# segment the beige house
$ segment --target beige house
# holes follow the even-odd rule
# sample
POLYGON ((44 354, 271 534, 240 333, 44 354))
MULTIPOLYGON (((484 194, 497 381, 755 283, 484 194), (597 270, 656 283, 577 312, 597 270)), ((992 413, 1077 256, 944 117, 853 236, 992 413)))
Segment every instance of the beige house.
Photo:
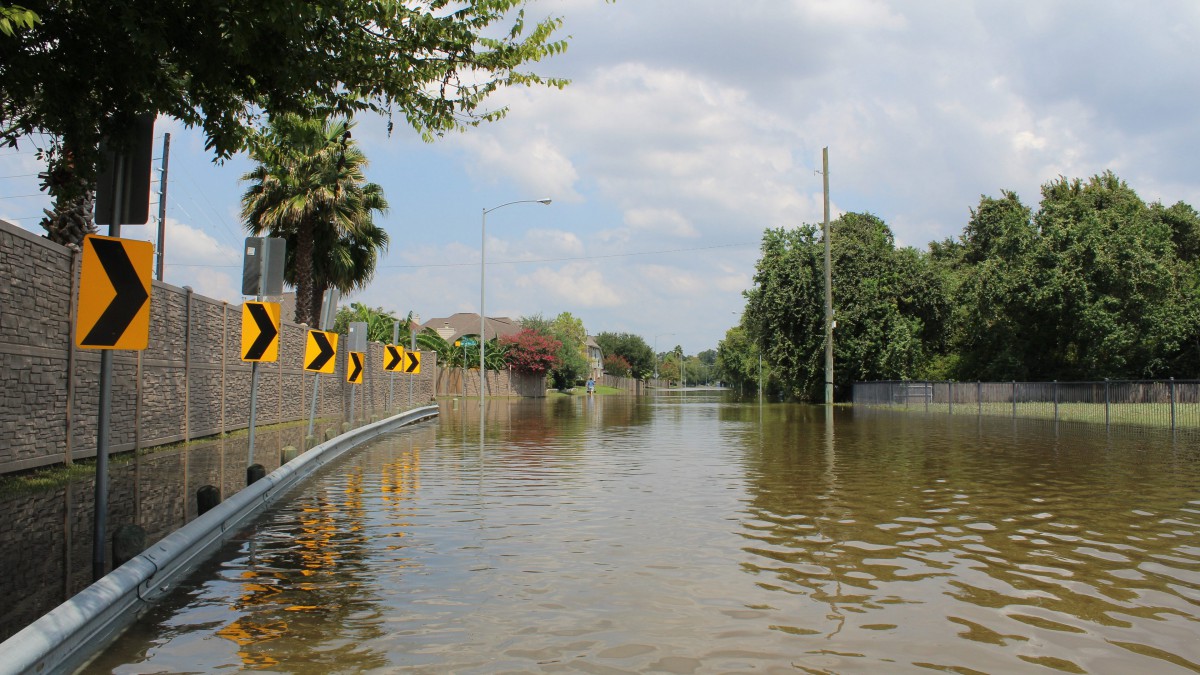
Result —
POLYGON ((599 380, 603 372, 603 351, 596 341, 594 336, 588 335, 586 342, 587 358, 590 376, 594 380, 599 380))
MULTIPOLYGON (((457 313, 447 317, 433 318, 418 326, 421 331, 428 328, 432 329, 440 336, 448 342, 452 343, 462 337, 467 336, 478 336, 480 331, 480 316, 476 313, 457 313)), ((521 329, 519 321, 506 317, 488 317, 485 324, 485 340, 491 340, 500 337, 518 334, 521 329)))

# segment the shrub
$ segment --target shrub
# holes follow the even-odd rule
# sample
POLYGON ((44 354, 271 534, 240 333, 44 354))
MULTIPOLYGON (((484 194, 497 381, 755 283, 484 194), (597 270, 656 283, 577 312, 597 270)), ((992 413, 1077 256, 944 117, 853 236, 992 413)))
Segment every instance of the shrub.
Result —
POLYGON ((555 367, 558 361, 556 354, 562 346, 561 342, 527 327, 515 335, 502 337, 500 343, 507 353, 509 365, 518 372, 537 374, 543 374, 555 367))
POLYGON ((631 377, 632 367, 628 360, 621 356, 616 354, 612 354, 605 357, 603 364, 604 370, 608 374, 620 377, 631 377))

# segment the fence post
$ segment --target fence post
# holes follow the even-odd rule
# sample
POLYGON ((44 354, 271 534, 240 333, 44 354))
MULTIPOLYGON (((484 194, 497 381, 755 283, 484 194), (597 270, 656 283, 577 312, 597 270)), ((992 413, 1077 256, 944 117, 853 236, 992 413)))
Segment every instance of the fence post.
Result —
POLYGON ((1175 391, 1175 378, 1171 377, 1169 382, 1170 400, 1170 427, 1173 432, 1176 426, 1175 391))
POLYGON ((1110 382, 1109 378, 1105 378, 1105 414, 1106 432, 1110 431, 1110 382))
POLYGON ((928 384, 928 389, 926 390, 923 384, 923 389, 924 409, 927 414, 929 410, 929 404, 933 397, 933 390, 934 384, 931 380, 928 384))
POLYGON ((982 395, 981 382, 977 380, 977 416, 981 417, 982 413, 982 395))
POLYGON ((1012 382, 1012 416, 1015 421, 1017 414, 1017 384, 1014 379, 1012 382))
POLYGON ((953 380, 947 380, 948 390, 948 414, 952 416, 953 414, 953 380))
POLYGON ((1058 421, 1058 384, 1057 380, 1053 380, 1053 390, 1054 412, 1054 420, 1056 424, 1058 421))

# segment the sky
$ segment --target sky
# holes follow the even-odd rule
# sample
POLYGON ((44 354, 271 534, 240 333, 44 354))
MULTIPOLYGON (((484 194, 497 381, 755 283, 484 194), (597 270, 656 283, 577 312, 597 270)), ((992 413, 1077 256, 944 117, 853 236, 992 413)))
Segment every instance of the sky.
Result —
MULTIPOLYGON (((392 238, 370 287, 347 300, 427 319, 480 310, 481 212, 509 202, 552 198, 553 204, 517 203, 489 212, 486 222, 486 315, 517 317, 571 312, 591 333, 629 331, 663 352, 680 344, 688 355, 715 348, 744 308, 743 292, 752 286, 763 230, 820 223, 823 217, 821 154, 828 147, 831 219, 846 211, 874 213, 889 224, 899 245, 925 248, 930 241, 960 236, 981 196, 1013 189, 1027 205, 1038 205, 1040 186, 1058 177, 1085 178, 1111 169, 1148 201, 1200 203, 1200 4, 1191 0, 1121 1, 808 0, 533 0, 530 17, 560 16, 568 51, 531 67, 540 75, 570 78, 568 88, 515 88, 498 92, 489 105, 509 108, 507 118, 426 144, 399 122, 391 135, 380 117, 360 117, 352 135, 370 158, 367 178, 383 187, 391 209, 377 220, 392 238)), ((197 131, 160 117, 155 134, 171 133, 165 247, 165 281, 216 298, 239 303, 244 230, 238 212, 249 162, 242 156, 215 165, 197 131)), ((0 218, 34 231, 48 199, 38 194, 35 148, 46 140, 33 137, 18 150, 0 149, 0 218)), ((156 239, 155 221, 146 226, 125 226, 121 236, 156 239)))

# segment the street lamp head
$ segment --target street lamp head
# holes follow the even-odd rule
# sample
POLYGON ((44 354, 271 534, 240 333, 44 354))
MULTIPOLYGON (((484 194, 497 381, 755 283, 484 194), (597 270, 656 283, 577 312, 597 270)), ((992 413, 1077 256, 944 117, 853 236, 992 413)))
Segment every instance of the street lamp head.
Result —
POLYGON ((546 205, 550 205, 553 201, 549 198, 545 198, 537 200, 536 201, 541 204, 546 205))

